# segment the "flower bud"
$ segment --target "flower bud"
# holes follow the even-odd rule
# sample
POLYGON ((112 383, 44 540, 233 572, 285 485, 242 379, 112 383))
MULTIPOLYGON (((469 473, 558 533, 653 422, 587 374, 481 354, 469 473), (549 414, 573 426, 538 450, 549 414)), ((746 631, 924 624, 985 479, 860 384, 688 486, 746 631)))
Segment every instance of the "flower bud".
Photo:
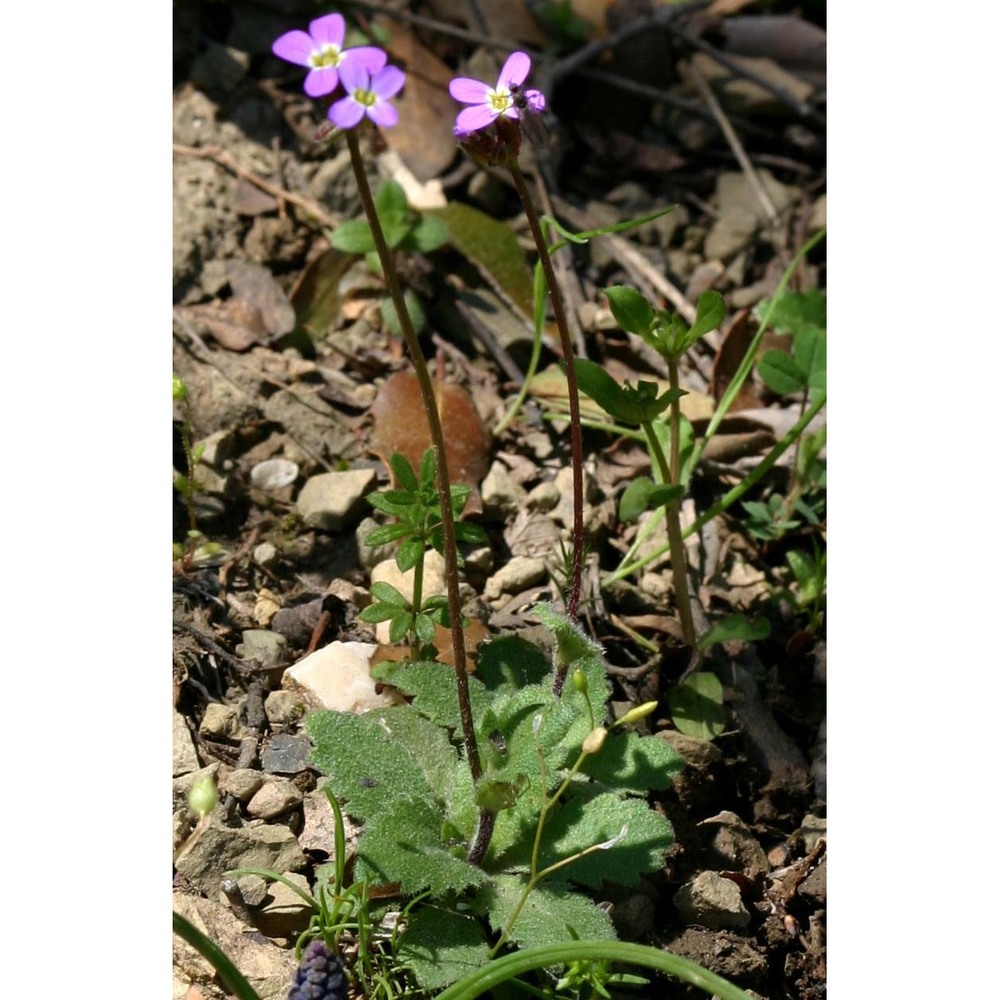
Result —
POLYGON ((588 682, 585 673, 579 669, 575 669, 572 675, 572 683, 575 689, 582 694, 586 694, 588 691, 588 682))
POLYGON ((658 702, 654 700, 642 704, 631 709, 616 722, 616 725, 623 726, 631 725, 652 714, 658 706, 658 702))
POLYGON ((218 792, 213 777, 209 774, 201 777, 192 784, 188 794, 188 805, 193 812, 203 819, 215 806, 218 800, 218 792))
POLYGON ((181 401, 187 398, 187 388, 183 379, 176 375, 172 376, 172 395, 174 400, 181 401))
POLYGON ((602 748, 607 737, 608 732, 606 728, 602 726, 594 729, 590 732, 583 742, 582 747, 582 752, 586 754, 593 754, 597 752, 602 748))

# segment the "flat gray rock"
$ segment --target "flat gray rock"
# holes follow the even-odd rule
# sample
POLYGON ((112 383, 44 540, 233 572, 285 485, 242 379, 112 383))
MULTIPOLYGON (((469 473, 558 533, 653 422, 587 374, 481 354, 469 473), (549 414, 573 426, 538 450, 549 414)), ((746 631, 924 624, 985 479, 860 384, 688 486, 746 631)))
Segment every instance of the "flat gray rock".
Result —
POLYGON ((311 750, 311 743, 308 737, 300 735, 277 734, 271 737, 261 754, 261 765, 265 772, 277 774, 296 774, 308 769, 311 750))
POLYGON ((339 530, 349 523, 360 518, 364 511, 364 498, 376 484, 376 472, 371 469, 358 469, 318 474, 308 479, 297 498, 296 505, 307 527, 331 531, 339 530))
POLYGON ((736 883, 712 871, 704 871, 674 894, 673 901, 684 921, 689 924, 697 924, 710 929, 744 929, 750 923, 750 914, 742 902, 739 888, 736 883))

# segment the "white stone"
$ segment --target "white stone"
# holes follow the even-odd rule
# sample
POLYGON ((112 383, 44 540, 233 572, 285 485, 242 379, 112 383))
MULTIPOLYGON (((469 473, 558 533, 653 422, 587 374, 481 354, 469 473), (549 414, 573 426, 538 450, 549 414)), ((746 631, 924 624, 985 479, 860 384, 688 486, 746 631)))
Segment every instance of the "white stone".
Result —
POLYGON ((336 531, 345 526, 350 520, 357 519, 363 511, 362 501, 375 484, 377 475, 373 469, 358 469, 318 474, 307 480, 297 498, 296 505, 307 527, 336 531))
POLYGON ((396 700, 387 693, 376 694, 375 682, 370 675, 370 659, 377 646, 369 643, 336 641, 310 654, 285 672, 282 679, 282 686, 298 693, 311 708, 358 713, 394 704, 396 700))

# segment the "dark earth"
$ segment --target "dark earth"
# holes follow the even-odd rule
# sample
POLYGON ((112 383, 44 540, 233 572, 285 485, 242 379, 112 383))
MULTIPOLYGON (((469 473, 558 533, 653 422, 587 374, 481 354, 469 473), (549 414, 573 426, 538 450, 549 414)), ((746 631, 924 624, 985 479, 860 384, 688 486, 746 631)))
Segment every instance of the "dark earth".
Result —
MULTIPOLYGON (((528 178, 541 177, 557 219, 578 232, 676 207, 653 222, 557 254, 559 277, 579 349, 620 378, 663 377, 662 362, 613 322, 600 289, 632 284, 660 304, 683 311, 710 287, 724 294, 728 319, 687 354, 680 375, 695 404, 691 422, 701 431, 757 327, 752 309, 773 291, 794 253, 825 224, 825 4, 478 1, 315 4, 290 0, 226 3, 178 0, 174 5, 174 372, 187 386, 189 408, 175 402, 173 472, 186 475, 185 418, 194 444, 204 442, 190 510, 182 490, 174 491, 174 710, 197 756, 174 762, 174 848, 182 851, 195 825, 185 797, 195 774, 254 770, 292 786, 286 810, 254 818, 237 789, 222 793, 212 823, 270 825, 301 837, 317 776, 303 752, 301 714, 277 698, 285 671, 312 650, 338 640, 374 641, 373 628, 356 619, 368 598, 374 557, 357 541, 367 504, 354 504, 339 524, 310 525, 299 502, 304 484, 319 473, 354 469, 384 489, 398 402, 379 396, 392 376, 412 369, 380 307, 385 288, 360 257, 331 248, 326 234, 362 212, 343 140, 316 141, 324 109, 302 94, 302 71, 270 55, 274 37, 337 9, 409 74, 396 129, 360 132, 373 184, 397 179, 415 209, 465 203, 510 226, 531 262, 535 253, 519 202, 507 177, 479 169, 455 145, 447 80, 457 74, 490 78, 515 46, 533 56, 531 84, 548 94, 548 146, 521 156, 528 178), (250 630, 284 637, 267 654, 251 649, 250 630), (201 538, 187 541, 192 511, 201 538)), ((650 473, 644 446, 598 427, 585 430, 587 557, 580 622, 603 647, 618 704, 660 703, 649 724, 685 756, 688 768, 658 802, 676 833, 662 868, 636 891, 606 890, 619 935, 687 956, 759 997, 816 1000, 826 996, 825 621, 822 591, 808 609, 797 598, 788 552, 825 553, 826 523, 799 523, 768 539, 750 532, 740 503, 706 525, 688 548, 697 593, 710 623, 737 611, 767 619, 767 638, 716 645, 706 666, 723 684, 725 723, 710 742, 680 733, 671 720, 669 697, 685 669, 669 574, 661 558, 621 581, 601 584, 635 539, 637 525, 619 523, 616 503, 632 476, 650 473), (737 887, 745 916, 688 914, 674 897, 702 873, 715 873, 737 887)), ((438 378, 469 391, 476 413, 453 422, 452 435, 481 419, 487 450, 467 473, 489 549, 466 570, 466 612, 489 633, 539 634, 530 608, 538 600, 563 601, 569 436, 552 380, 559 342, 546 336, 536 380, 518 417, 493 435, 519 390, 531 351, 531 324, 488 268, 446 245, 399 256, 403 277, 425 316, 422 345, 438 378), (516 559, 533 560, 529 577, 503 576, 516 559)), ((175 866, 174 906, 220 939, 263 996, 286 996, 298 927, 265 922, 252 905, 228 902, 218 883, 230 859, 195 877, 175 866)), ((776 397, 753 377, 693 477, 684 513, 689 522, 745 477, 802 413, 802 396, 776 397)), ((180 944, 175 952, 174 997, 227 997, 208 969, 180 944)), ((804 292, 825 287, 825 245, 822 241, 795 270, 789 288, 804 292)), ((745 499, 765 500, 788 489, 789 462, 773 468, 745 499)), ((650 985, 648 996, 705 996, 665 980, 650 985)), ((306 879, 324 849, 303 843, 306 879)))

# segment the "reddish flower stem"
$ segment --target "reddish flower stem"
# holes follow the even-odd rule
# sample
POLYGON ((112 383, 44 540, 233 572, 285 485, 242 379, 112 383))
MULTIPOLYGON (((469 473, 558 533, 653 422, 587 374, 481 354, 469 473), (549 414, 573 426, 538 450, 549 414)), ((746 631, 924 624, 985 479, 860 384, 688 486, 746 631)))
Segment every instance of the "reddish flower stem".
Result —
MULTIPOLYGON (((573 361, 574 354, 564 307, 539 219, 524 177, 515 159, 511 158, 506 164, 510 172, 523 205, 530 228, 539 253, 539 258, 550 294, 555 321, 559 332, 561 348, 566 372, 569 408, 573 481, 572 573, 566 611, 571 621, 577 621, 581 587, 583 552, 583 455, 578 386, 573 361)), ((560 694, 565 679, 566 669, 565 664, 557 669, 554 687, 555 694, 560 694)))
MULTIPOLYGON (((450 624, 461 721, 466 754, 473 780, 478 781, 482 775, 482 766, 477 744, 470 700, 457 561, 457 548, 451 498, 450 480, 446 457, 443 431, 429 371, 406 305, 393 260, 382 230, 366 175, 356 131, 352 129, 345 132, 360 195, 392 301, 395 307, 420 388, 437 462, 437 483, 440 504, 450 624)), ((469 859, 476 863, 484 857, 495 817, 486 810, 482 810, 477 832, 470 850, 469 859)))

